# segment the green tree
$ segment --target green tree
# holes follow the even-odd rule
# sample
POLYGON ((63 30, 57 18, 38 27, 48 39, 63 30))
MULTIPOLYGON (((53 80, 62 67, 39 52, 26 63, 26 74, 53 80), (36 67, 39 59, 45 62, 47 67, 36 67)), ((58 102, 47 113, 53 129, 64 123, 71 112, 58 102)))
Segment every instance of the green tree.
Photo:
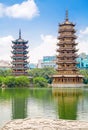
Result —
POLYGON ((33 79, 33 83, 35 87, 47 87, 48 84, 46 79, 42 77, 36 77, 33 79))
POLYGON ((83 69, 79 71, 81 72, 80 73, 84 76, 83 81, 83 83, 88 84, 88 70, 87 69, 83 69))
POLYGON ((3 77, 10 76, 12 75, 12 73, 11 69, 7 69, 7 70, 0 69, 0 76, 5 76, 3 77))
POLYGON ((30 81, 29 83, 29 78, 25 76, 18 76, 20 77, 16 77, 16 79, 15 86, 18 87, 29 87, 30 83, 29 85, 30 81))
POLYGON ((51 68, 36 68, 29 71, 29 76, 32 76, 33 78, 36 77, 42 77, 46 79, 47 79, 48 84, 49 83, 52 83, 52 78, 51 78, 53 74, 56 74, 57 73, 55 69, 51 68))
POLYGON ((3 79, 3 83, 8 87, 13 88, 11 87, 15 87, 16 83, 15 77, 11 76, 8 76, 3 79))

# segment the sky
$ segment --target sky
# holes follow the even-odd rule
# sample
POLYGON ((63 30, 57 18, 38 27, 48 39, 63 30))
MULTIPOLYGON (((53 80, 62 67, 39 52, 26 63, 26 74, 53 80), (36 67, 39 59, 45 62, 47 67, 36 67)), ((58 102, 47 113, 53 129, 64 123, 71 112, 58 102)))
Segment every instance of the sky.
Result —
POLYGON ((29 59, 27 60, 31 63, 37 63, 39 59, 42 59, 44 55, 45 56, 49 56, 56 55, 57 44, 57 40, 59 24, 60 23, 64 22, 65 18, 65 13, 68 8, 69 16, 69 21, 70 21, 76 24, 75 28, 77 32, 76 31, 78 45, 77 48, 79 49, 78 54, 84 52, 88 55, 88 0, 0 0, 0 60, 5 60, 9 61, 13 60, 11 59, 12 53, 11 55, 12 47, 11 49, 12 44, 12 40, 18 39, 19 35, 19 29, 21 29, 22 34, 22 38, 29 41, 28 43, 29 49, 28 48, 29 54, 28 52, 29 59))

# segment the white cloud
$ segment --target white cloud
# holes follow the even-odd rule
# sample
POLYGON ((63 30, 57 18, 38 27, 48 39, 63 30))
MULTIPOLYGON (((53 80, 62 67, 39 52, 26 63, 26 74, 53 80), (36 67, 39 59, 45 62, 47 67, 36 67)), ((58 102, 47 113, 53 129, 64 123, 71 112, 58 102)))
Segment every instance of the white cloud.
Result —
POLYGON ((56 37, 55 37, 51 35, 41 35, 42 43, 38 46, 32 50, 31 49, 29 53, 30 57, 30 62, 33 63, 31 62, 36 63, 37 63, 39 59, 42 59, 44 57, 42 56, 47 56, 56 55, 56 45, 57 41, 56 37))
POLYGON ((6 6, 1 3, 0 4, 0 17, 5 16, 16 18, 22 18, 31 19, 36 16, 39 15, 39 11, 37 6, 35 2, 33 1, 35 0, 29 0, 25 1, 20 4, 15 4, 11 6, 6 6))
POLYGON ((79 49, 78 53, 85 52, 87 55, 88 53, 88 28, 87 26, 84 30, 80 30, 78 37, 78 41, 77 39, 78 43, 78 49, 79 49))
POLYGON ((0 3, 0 16, 1 18, 4 14, 4 5, 0 3))
MULTIPOLYGON (((44 56, 56 55, 56 50, 58 47, 56 45, 57 41, 56 37, 55 37, 51 35, 41 35, 42 43, 38 46, 32 50, 31 49, 29 53, 30 57, 30 60, 29 58, 30 62, 36 63, 35 62, 37 63, 38 59, 42 59, 43 55, 44 56)), ((78 38, 77 40, 78 44, 77 48, 79 49, 78 53, 86 52, 84 53, 88 54, 88 27, 87 27, 83 30, 79 31, 78 38)))
POLYGON ((87 35, 88 35, 88 28, 87 26, 85 30, 80 30, 80 34, 87 35))
MULTIPOLYGON (((45 56, 49 56, 56 55, 57 43, 57 38, 51 35, 43 35, 42 33, 41 38, 42 41, 41 44, 36 47, 35 48, 30 50, 30 46, 29 49, 29 54, 27 54, 31 57, 29 57, 29 61, 32 63, 37 63, 39 59, 42 59, 44 55, 45 56)), ((11 60, 10 55, 11 57, 11 53, 12 47, 11 49, 12 43, 11 41, 14 39, 12 36, 7 36, 5 37, 1 37, 0 40, 0 60, 11 60)), ((85 52, 87 55, 88 53, 88 33, 87 30, 86 32, 87 28, 85 29, 80 31, 78 37, 77 42, 78 40, 78 47, 76 48, 80 48, 79 49, 78 53, 85 52)))
POLYGON ((7 60, 5 61, 11 60, 11 56, 10 58, 11 54, 11 48, 12 42, 11 42, 14 38, 10 35, 5 37, 0 37, 0 60, 7 60))

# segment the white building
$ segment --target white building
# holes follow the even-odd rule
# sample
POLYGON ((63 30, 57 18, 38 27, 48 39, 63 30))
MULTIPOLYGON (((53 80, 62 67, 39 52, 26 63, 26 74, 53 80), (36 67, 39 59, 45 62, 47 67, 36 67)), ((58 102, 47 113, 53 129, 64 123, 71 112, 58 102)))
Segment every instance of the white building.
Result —
POLYGON ((43 59, 39 60, 38 63, 38 68, 42 68, 49 67, 56 68, 56 56, 44 56, 43 59))
POLYGON ((7 69, 11 68, 11 63, 8 61, 0 60, 0 69, 7 69))

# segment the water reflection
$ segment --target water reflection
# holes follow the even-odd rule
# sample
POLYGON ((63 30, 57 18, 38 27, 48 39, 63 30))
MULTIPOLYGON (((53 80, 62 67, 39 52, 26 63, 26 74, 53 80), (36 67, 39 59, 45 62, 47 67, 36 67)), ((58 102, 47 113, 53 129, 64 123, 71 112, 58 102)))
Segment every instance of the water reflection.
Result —
POLYGON ((32 118, 33 117, 51 118, 58 119, 56 118, 64 119, 81 120, 86 119, 84 120, 88 119, 88 89, 69 89, 71 88, 65 89, 60 88, 56 89, 55 88, 49 89, 30 89, 26 88, 28 89, 0 89, 0 125, 5 122, 12 119, 24 118, 28 117, 32 118))
POLYGON ((12 101, 12 119, 20 119, 28 117, 27 116, 27 100, 24 98, 13 98, 12 101))
POLYGON ((11 92, 12 98, 12 119, 22 119, 27 117, 27 100, 29 96, 29 92, 28 91, 30 90, 26 89, 14 89, 12 90, 8 90, 11 92))
POLYGON ((62 88, 64 89, 60 88, 58 89, 53 89, 52 92, 55 99, 57 103, 58 109, 58 113, 59 119, 67 119, 76 120, 77 118, 77 107, 80 95, 81 97, 82 95, 82 90, 78 89, 74 88, 76 89, 68 89, 62 88))

